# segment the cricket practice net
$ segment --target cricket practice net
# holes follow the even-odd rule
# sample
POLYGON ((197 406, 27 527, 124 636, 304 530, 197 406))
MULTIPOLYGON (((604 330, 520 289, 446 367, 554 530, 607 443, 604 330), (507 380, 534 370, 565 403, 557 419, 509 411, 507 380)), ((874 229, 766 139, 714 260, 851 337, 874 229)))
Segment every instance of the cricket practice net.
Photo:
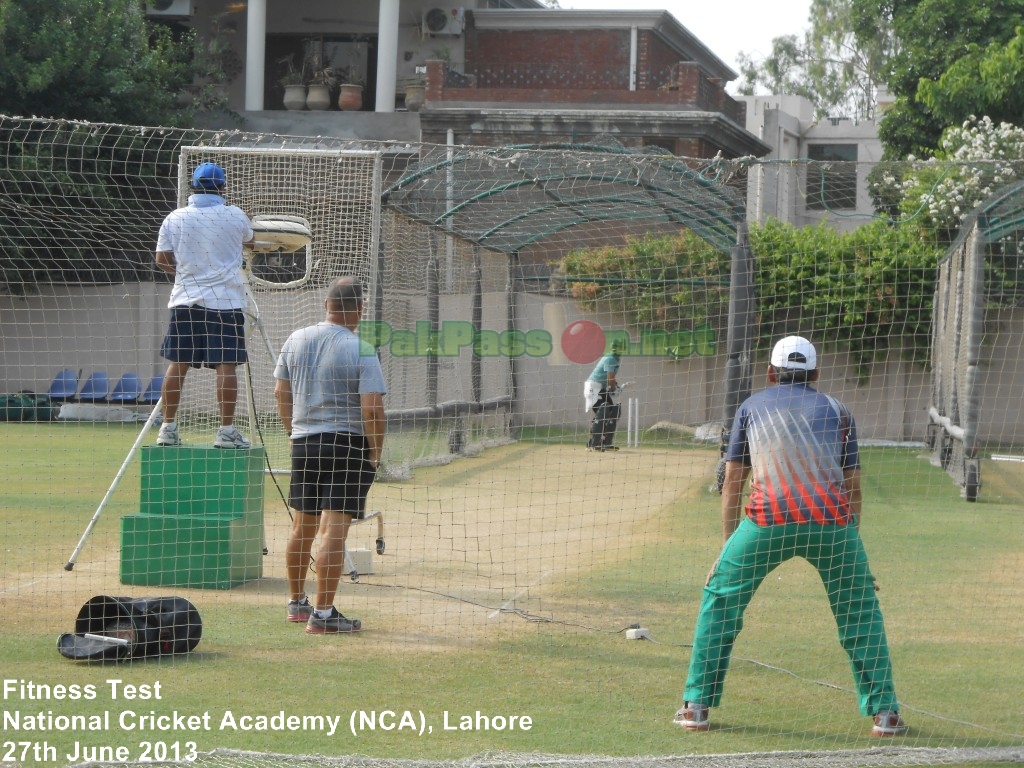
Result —
MULTIPOLYGON (((1004 367, 999 357, 1004 334, 1016 335, 1019 331, 1006 310, 1022 303, 1015 277, 1020 268, 1020 255, 1024 246, 1024 188, 1019 182, 998 190, 973 216, 939 265, 932 332, 931 397, 927 442, 932 451, 934 462, 947 471, 968 501, 976 501, 982 485, 979 430, 982 425, 982 410, 1012 413, 1021 401, 1019 388, 985 385, 983 371, 1004 367)), ((998 460, 1021 461, 1022 457, 1001 453, 997 443, 991 446, 998 460)))
MULTIPOLYGON (((1024 445, 1021 249, 1013 194, 964 226, 925 226, 913 200, 851 220, 832 182, 868 184, 868 176, 912 178, 910 165, 680 158, 603 136, 553 146, 473 147, 158 128, 0 117, 0 529, 5 545, 0 592, 6 754, 17 764, 188 762, 219 768, 287 766, 548 766, 929 765, 1022 759, 1024 529, 1019 525, 1024 445), (804 334, 818 349, 821 389, 847 405, 857 421, 865 502, 861 532, 878 582, 906 737, 873 741, 816 571, 797 558, 770 573, 747 609, 724 696, 708 734, 686 733, 671 722, 683 691, 702 588, 722 546, 720 484, 722 439, 744 397, 768 386, 768 354, 775 339, 804 334), (275 410, 273 366, 288 334, 324 319, 325 287, 339 275, 357 276, 366 290, 360 337, 374 345, 387 381, 385 455, 367 503, 372 519, 352 525, 336 606, 364 623, 358 635, 313 637, 288 620, 289 442, 275 410), (312 240, 298 251, 256 252, 247 258, 247 347, 235 423, 254 445, 248 452, 214 449, 218 400, 211 370, 189 372, 178 417, 183 447, 157 447, 159 382, 171 279, 153 266, 157 232, 168 213, 187 202, 192 169, 205 161, 226 169, 226 199, 250 216, 288 216, 308 222, 312 240), (185 597, 202 616, 202 641, 174 658, 94 664, 60 658, 52 640, 72 628, 78 608, 96 596, 185 597), (622 345, 611 450, 592 450, 596 415, 584 407, 584 383, 615 341, 622 345), (835 207, 834 228, 752 218, 750 198, 786 189, 803 224, 835 207), (960 497, 973 466, 985 480, 970 506, 960 497), (122 684, 151 693, 159 682, 160 698, 122 697, 122 684)), ((316 544, 306 592, 316 590, 316 544)))

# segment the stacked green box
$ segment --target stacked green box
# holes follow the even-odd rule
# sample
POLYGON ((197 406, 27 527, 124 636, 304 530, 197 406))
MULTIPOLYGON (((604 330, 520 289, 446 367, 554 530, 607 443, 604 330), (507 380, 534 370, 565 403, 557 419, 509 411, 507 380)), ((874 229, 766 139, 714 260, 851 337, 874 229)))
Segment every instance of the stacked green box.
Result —
POLYGON ((265 454, 262 447, 241 450, 196 446, 165 447, 147 446, 142 449, 141 501, 139 513, 121 517, 121 583, 126 584, 226 589, 262 576, 263 552, 263 503, 265 454))

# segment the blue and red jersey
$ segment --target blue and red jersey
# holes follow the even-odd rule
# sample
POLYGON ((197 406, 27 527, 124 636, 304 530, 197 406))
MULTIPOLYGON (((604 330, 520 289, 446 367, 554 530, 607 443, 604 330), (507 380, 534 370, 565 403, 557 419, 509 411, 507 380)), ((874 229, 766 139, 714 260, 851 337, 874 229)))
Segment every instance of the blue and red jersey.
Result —
POLYGON ((859 451, 853 417, 841 403, 806 384, 779 384, 752 395, 739 407, 733 424, 725 457, 729 461, 739 461, 751 468, 751 493, 746 509, 747 516, 759 526, 793 523, 845 524, 853 520, 843 478, 844 470, 859 468, 859 451))

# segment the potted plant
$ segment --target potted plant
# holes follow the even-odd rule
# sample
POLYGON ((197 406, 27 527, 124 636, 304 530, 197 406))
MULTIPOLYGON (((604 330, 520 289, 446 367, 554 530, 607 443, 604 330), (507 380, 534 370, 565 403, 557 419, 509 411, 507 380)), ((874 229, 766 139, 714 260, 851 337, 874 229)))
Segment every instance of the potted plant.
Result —
POLYGON ((279 60, 279 63, 284 65, 285 69, 279 80, 284 89, 284 98, 283 102, 286 109, 291 110, 305 110, 307 97, 306 88, 306 74, 304 66, 300 68, 295 65, 293 56, 289 55, 279 60))
POLYGON ((363 103, 363 88, 364 82, 361 63, 363 54, 362 44, 357 41, 350 48, 348 54, 350 63, 340 71, 340 90, 338 100, 339 109, 346 111, 358 111, 362 109, 363 103))
POLYGON ((306 105, 309 110, 326 110, 330 106, 332 92, 339 79, 337 71, 331 66, 329 61, 325 61, 316 56, 311 63, 312 72, 309 80, 306 105))
POLYGON ((358 111, 362 109, 363 101, 363 84, 350 77, 347 82, 341 83, 339 90, 338 105, 339 109, 346 111, 358 111))
POLYGON ((404 98, 404 105, 408 111, 418 112, 425 101, 425 84, 422 79, 416 79, 405 83, 404 98))

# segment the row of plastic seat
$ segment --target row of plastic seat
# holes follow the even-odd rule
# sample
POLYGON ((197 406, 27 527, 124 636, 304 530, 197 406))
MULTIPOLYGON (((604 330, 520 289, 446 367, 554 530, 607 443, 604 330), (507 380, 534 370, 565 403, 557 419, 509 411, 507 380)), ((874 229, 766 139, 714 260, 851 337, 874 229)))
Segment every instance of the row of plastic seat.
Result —
POLYGON ((51 401, 64 402, 133 404, 154 404, 159 400, 164 376, 160 374, 153 377, 145 388, 138 374, 130 372, 123 374, 111 389, 109 373, 102 371, 93 371, 79 390, 81 371, 76 372, 71 369, 63 369, 56 374, 50 386, 48 394, 51 401))

